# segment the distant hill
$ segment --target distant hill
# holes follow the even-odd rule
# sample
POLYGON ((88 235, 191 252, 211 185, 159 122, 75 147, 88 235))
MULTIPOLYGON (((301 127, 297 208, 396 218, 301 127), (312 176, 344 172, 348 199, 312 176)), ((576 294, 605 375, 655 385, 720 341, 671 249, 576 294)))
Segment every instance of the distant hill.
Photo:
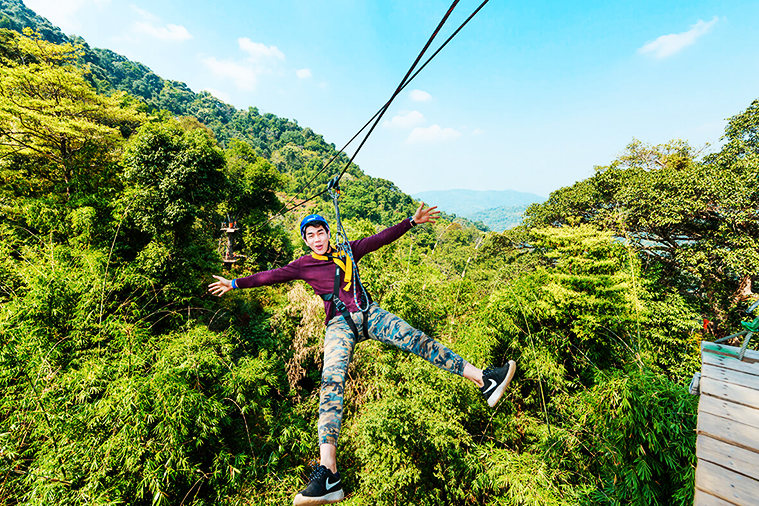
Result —
POLYGON ((480 222, 484 224, 492 231, 501 232, 507 229, 512 228, 521 224, 523 219, 523 214, 530 205, 524 205, 520 206, 503 206, 487 209, 464 217, 474 222, 480 222))
POLYGON ((520 224, 522 220, 522 215, 530 204, 544 202, 546 198, 531 193, 519 192, 511 190, 494 191, 483 191, 454 189, 453 190, 420 192, 412 195, 414 199, 423 201, 431 205, 436 205, 442 211, 466 218, 472 221, 480 221, 486 225, 492 230, 499 232, 520 224))
POLYGON ((413 198, 423 201, 432 205, 436 205, 443 211, 461 216, 466 216, 489 209, 506 206, 523 206, 538 202, 545 202, 545 198, 535 194, 510 190, 494 191, 483 191, 456 189, 441 191, 426 191, 412 194, 413 198))

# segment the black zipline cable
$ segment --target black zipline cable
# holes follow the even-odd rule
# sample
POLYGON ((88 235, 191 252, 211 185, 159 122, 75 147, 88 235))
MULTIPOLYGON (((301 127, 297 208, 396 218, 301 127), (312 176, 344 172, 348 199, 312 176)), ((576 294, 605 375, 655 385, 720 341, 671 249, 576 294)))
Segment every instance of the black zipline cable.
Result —
MULTIPOLYGON (((402 81, 402 85, 393 95, 390 100, 383 105, 374 115, 341 149, 337 154, 333 156, 323 168, 304 185, 298 191, 298 192, 307 186, 317 178, 345 149, 352 142, 374 121, 377 116, 385 112, 394 98, 414 80, 418 75, 469 22, 490 0, 484 0, 477 8, 443 43, 406 82, 402 81)), ((329 190, 325 189, 286 209, 281 209, 266 221, 263 225, 267 224, 277 217, 282 216, 287 213, 326 193, 329 190)), ((343 170, 339 173, 338 181, 342 177, 349 167, 351 162, 355 158, 356 152, 343 170)), ((425 49, 429 46, 429 41, 425 49)))
POLYGON ((347 170, 366 142, 386 112, 393 101, 403 89, 407 81, 410 82, 409 77, 421 59, 460 0, 454 0, 446 13, 409 69, 390 98, 381 109, 379 114, 373 124, 344 168, 337 178, 336 183, 340 180, 342 176, 347 170))
POLYGON ((413 76, 406 81, 421 57, 428 47, 459 0, 455 1, 429 41, 416 60, 393 95, 381 110, 381 113, 374 124, 337 178, 336 183, 340 180, 362 147, 389 107, 391 103, 395 98, 426 66, 450 41, 484 6, 490 0, 484 0, 481 4, 440 47, 418 70, 413 76))
MULTIPOLYGON (((359 147, 350 159, 346 165, 346 171, 363 145, 395 98, 405 86, 410 75, 425 53, 460 0, 454 0, 450 7, 405 75, 391 97, 380 109, 317 173, 296 191, 296 195, 305 188, 309 186, 319 175, 323 173, 340 154, 344 152, 345 148, 358 137, 376 117, 376 121, 371 130, 367 134, 359 147)), ((319 195, 316 195, 299 204, 302 205, 319 195)), ((277 216, 282 212, 282 208, 274 215, 277 216)), ((291 203, 295 198, 294 196, 287 204, 291 203)), ((290 207, 285 213, 292 209, 290 207)), ((286 203, 283 208, 287 206, 286 203)))
MULTIPOLYGON (((484 0, 477 8, 443 43, 425 62, 400 88, 391 98, 359 131, 346 145, 350 144, 378 115, 383 114, 397 94, 408 86, 418 75, 466 25, 490 0, 484 0)), ((323 190, 302 203, 302 204, 312 199, 324 194, 328 190, 323 190)), ((349 167, 351 162, 349 162, 336 179, 339 180, 349 167)), ((319 171, 315 177, 322 173, 325 168, 330 164, 328 163, 323 169, 319 171)), ((357 153, 354 154, 350 161, 354 159, 357 153)), ((375 125, 379 122, 379 118, 375 125)))

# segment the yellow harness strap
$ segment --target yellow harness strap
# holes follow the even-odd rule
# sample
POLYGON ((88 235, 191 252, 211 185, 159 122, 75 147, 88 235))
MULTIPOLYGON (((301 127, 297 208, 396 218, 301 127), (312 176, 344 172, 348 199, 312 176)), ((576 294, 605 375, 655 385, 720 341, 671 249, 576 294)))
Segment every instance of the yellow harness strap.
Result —
POLYGON ((342 290, 349 291, 351 286, 352 278, 352 263, 349 259, 345 259, 345 251, 340 251, 336 254, 340 257, 343 257, 343 260, 331 255, 329 256, 316 254, 315 252, 310 253, 312 257, 318 260, 322 260, 327 261, 331 259, 338 267, 342 269, 345 274, 344 277, 345 286, 342 290))

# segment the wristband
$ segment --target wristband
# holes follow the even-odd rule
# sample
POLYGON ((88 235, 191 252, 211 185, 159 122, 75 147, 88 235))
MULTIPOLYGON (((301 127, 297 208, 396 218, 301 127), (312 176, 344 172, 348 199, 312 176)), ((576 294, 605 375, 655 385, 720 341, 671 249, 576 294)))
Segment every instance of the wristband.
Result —
POLYGON ((412 227, 415 227, 417 224, 412 215, 412 217, 409 218, 409 221, 412 227))
POLYGON ((236 289, 239 287, 237 287, 235 279, 232 279, 231 281, 232 289, 236 289))

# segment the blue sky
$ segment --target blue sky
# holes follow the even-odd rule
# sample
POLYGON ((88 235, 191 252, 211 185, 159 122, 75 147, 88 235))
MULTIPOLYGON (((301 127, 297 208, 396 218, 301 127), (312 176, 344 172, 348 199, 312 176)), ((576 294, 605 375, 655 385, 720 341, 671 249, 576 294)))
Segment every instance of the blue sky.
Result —
MULTIPOLYGON (((759 1, 668 0, 625 2, 535 0, 528 2, 492 0, 396 100, 355 161, 370 175, 391 180, 407 193, 458 188, 481 190, 519 190, 543 195, 593 174, 593 166, 610 164, 633 138, 657 145, 679 137, 698 147, 717 147, 727 118, 748 107, 759 95, 759 1)), ((70 34, 82 35, 93 47, 106 47, 147 65, 164 78, 186 82, 194 91, 207 90, 239 108, 255 107, 299 122, 341 147, 388 98, 447 9, 450 0, 347 0, 209 1, 25 0, 26 5, 70 34)), ((461 0, 439 39, 444 39, 481 1, 461 0)))

